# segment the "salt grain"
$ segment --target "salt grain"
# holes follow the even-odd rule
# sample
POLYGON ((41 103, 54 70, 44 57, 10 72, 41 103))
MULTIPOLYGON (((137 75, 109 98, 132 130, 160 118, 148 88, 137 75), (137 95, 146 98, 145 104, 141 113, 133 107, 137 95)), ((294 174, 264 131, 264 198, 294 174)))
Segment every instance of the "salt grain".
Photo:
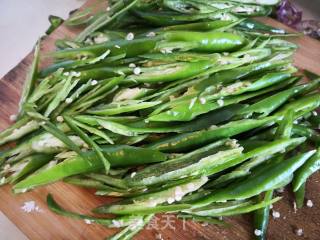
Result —
POLYGON ((202 97, 202 98, 199 99, 201 104, 205 104, 206 103, 206 99, 202 97))
POLYGON ((298 236, 302 236, 303 234, 303 229, 300 228, 295 230, 295 234, 298 236))
POLYGON ((86 219, 85 218, 84 222, 89 225, 92 224, 92 220, 86 219))
POLYGON ((10 117, 9 117, 11 122, 15 122, 17 119, 17 115, 10 115, 10 117))
POLYGON ((221 99, 220 98, 217 102, 219 106, 223 106, 224 105, 224 101, 221 99))
POLYGON ((98 81, 96 80, 92 80, 91 85, 94 86, 98 84, 98 81))
POLYGON ((167 199, 168 204, 170 204, 174 202, 176 200, 174 198, 170 197, 167 199))
POLYGON ((72 103, 73 102, 72 98, 66 98, 65 102, 68 104, 72 103))
POLYGON ((41 212, 42 210, 36 205, 35 201, 27 201, 29 202, 24 202, 24 205, 20 208, 25 212, 29 213, 34 212, 41 212))
POLYGON ((134 38, 134 34, 131 32, 127 34, 126 39, 127 40, 133 40, 134 38))
POLYGON ((57 116, 56 120, 61 123, 65 120, 64 119, 62 116, 57 116))
POLYGON ((135 68, 137 66, 133 63, 130 63, 129 66, 131 68, 135 68))
POLYGON ((312 208, 313 206, 313 202, 310 200, 308 200, 306 204, 308 206, 306 207, 312 208))
POLYGON ((274 211, 273 210, 272 215, 274 219, 276 218, 280 218, 280 213, 276 211, 274 211))
POLYGON ((150 32, 145 36, 150 37, 155 37, 156 36, 155 32, 150 32))
POLYGON ((258 229, 256 229, 255 228, 254 233, 256 236, 261 236, 262 235, 262 231, 258 229))
POLYGON ((120 49, 121 47, 119 45, 115 45, 115 49, 116 48, 120 49))
POLYGON ((133 178, 136 174, 136 172, 132 172, 131 174, 131 178, 133 178))
POLYGON ((201 225, 204 227, 208 226, 210 224, 207 222, 203 222, 201 225))
POLYGON ((133 72, 135 75, 139 75, 141 72, 141 68, 137 67, 135 67, 133 71, 133 72))

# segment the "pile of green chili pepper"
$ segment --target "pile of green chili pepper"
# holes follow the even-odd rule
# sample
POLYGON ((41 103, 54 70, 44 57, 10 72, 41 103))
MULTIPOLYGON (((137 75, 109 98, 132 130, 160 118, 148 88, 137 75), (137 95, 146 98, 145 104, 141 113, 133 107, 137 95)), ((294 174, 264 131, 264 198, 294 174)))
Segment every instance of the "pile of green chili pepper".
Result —
POLYGON ((319 87, 320 79, 314 76, 306 84, 299 81, 302 77, 292 63, 292 56, 297 46, 283 39, 290 34, 244 17, 267 15, 279 1, 263 0, 206 1, 200 0, 135 0, 130 1, 113 1, 108 9, 90 17, 86 11, 75 14, 65 23, 70 26, 85 25, 85 29, 73 40, 57 40, 57 50, 42 57, 53 57, 54 63, 43 69, 38 68, 40 56, 40 43, 36 46, 33 62, 23 89, 19 111, 12 126, 0 133, 0 144, 4 149, 0 154, 0 184, 13 184, 13 193, 22 193, 61 180, 69 184, 96 189, 96 195, 120 198, 117 202, 97 207, 93 212, 115 214, 114 218, 96 217, 70 212, 59 206, 50 194, 47 199, 49 208, 58 214, 124 230, 108 239, 130 239, 136 234, 158 213, 173 213, 182 218, 221 224, 220 217, 254 213, 254 224, 259 233, 256 239, 265 239, 269 215, 269 206, 282 198, 274 196, 273 191, 292 183, 298 205, 302 207, 306 182, 309 176, 320 169, 320 136, 318 132, 320 118, 317 113, 320 103, 319 87))

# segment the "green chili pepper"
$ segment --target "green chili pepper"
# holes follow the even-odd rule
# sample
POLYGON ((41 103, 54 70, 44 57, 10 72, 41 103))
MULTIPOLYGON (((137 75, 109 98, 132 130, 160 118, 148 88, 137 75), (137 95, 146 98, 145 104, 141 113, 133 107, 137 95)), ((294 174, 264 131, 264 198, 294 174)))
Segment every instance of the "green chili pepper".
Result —
POLYGON ((277 93, 269 97, 265 98, 258 102, 254 104, 240 110, 239 115, 244 115, 249 116, 255 113, 261 114, 260 117, 264 117, 268 115, 292 97, 297 95, 306 90, 311 89, 319 83, 315 84, 314 83, 313 81, 312 83, 299 85, 283 91, 277 93))
POLYGON ((123 2, 121 1, 117 3, 119 4, 115 4, 111 12, 109 13, 114 14, 111 16, 107 13, 100 16, 93 22, 88 26, 77 36, 75 40, 81 42, 85 40, 87 36, 99 29, 106 26, 123 14, 129 10, 136 5, 139 1, 140 0, 133 0, 127 5, 123 2))
POLYGON ((307 137, 312 142, 316 144, 316 147, 320 142, 320 134, 316 131, 312 129, 302 125, 295 124, 293 127, 293 132, 295 135, 307 137))
POLYGON ((247 30, 260 31, 264 32, 268 32, 278 34, 286 34, 286 31, 282 29, 273 27, 260 22, 256 21, 252 19, 245 19, 244 21, 240 22, 238 26, 237 27, 243 28, 247 30))
POLYGON ((305 186, 306 182, 302 183, 300 187, 294 192, 296 204, 297 207, 299 208, 303 207, 304 203, 305 195, 305 186))
POLYGON ((154 49, 158 38, 141 38, 143 39, 125 40, 121 40, 109 41, 104 43, 98 44, 93 45, 75 49, 66 49, 51 53, 53 57, 60 59, 68 58, 69 59, 77 59, 83 57, 97 57, 105 53, 110 51, 109 56, 114 56, 125 53, 127 57, 132 57, 140 55, 148 52, 154 49))
POLYGON ((201 150, 185 155, 189 157, 183 157, 169 161, 167 164, 158 164, 158 165, 145 170, 139 171, 131 178, 127 177, 126 180, 129 186, 146 186, 151 185, 158 184, 172 180, 176 179, 202 175, 211 175, 208 173, 213 167, 222 165, 227 162, 232 160, 240 155, 243 149, 236 144, 231 140, 225 139, 216 142, 201 150), (204 152, 203 154, 203 149, 211 150, 208 153, 204 152))
POLYGON ((81 214, 71 212, 67 211, 57 204, 52 195, 48 193, 47 199, 47 203, 50 210, 56 213, 56 214, 81 220, 86 220, 90 222, 91 223, 95 223, 99 224, 104 225, 111 228, 118 228, 128 226, 143 218, 143 216, 125 216, 112 219, 100 218, 98 218, 81 214))
POLYGON ((211 206, 209 205, 202 208, 198 208, 192 209, 192 213, 198 215, 205 215, 214 217, 221 216, 232 216, 251 212, 259 209, 264 208, 280 200, 281 198, 282 197, 278 197, 273 199, 263 201, 258 203, 252 202, 246 202, 241 204, 241 205, 234 208, 230 210, 219 209, 218 213, 215 213, 217 209, 216 209, 214 204, 213 206, 213 210, 212 212, 210 208, 211 206))
POLYGON ((88 113, 99 115, 109 115, 107 116, 115 115, 128 112, 131 112, 147 108, 150 108, 157 105, 161 103, 160 101, 149 102, 145 102, 138 100, 131 100, 127 101, 116 102, 106 105, 98 106, 100 107, 90 110, 88 110, 88 113))
MULTIPOLYGON (((223 106, 227 106, 233 104, 238 103, 274 90, 280 89, 288 84, 292 82, 289 78, 288 81, 254 92, 245 94, 244 95, 234 96, 228 98, 222 99, 217 100, 217 99, 210 100, 210 95, 202 97, 195 97, 190 100, 187 98, 180 101, 173 105, 171 109, 164 112, 159 113, 157 112, 151 115, 147 120, 154 121, 166 121, 164 122, 173 121, 189 121, 197 116, 223 107, 223 106)), ((163 110, 160 105, 160 110, 163 110)))
POLYGON ((64 120, 70 128, 72 130, 79 135, 79 137, 93 149, 100 161, 102 161, 104 165, 106 173, 108 173, 108 172, 110 168, 110 164, 106 157, 104 156, 100 147, 84 132, 74 123, 73 119, 65 115, 63 116, 64 120))
POLYGON ((13 184, 19 181, 20 181, 28 175, 33 173, 41 167, 43 166, 53 159, 53 156, 49 154, 34 154, 22 160, 24 161, 17 163, 21 166, 23 166, 23 167, 20 171, 20 169, 14 173, 9 177, 10 181, 10 183, 14 183, 13 184))
MULTIPOLYGON (((14 186, 14 191, 19 192, 37 187, 43 185, 51 183, 76 174, 94 172, 103 169, 104 165, 102 161, 98 158, 94 152, 83 152, 84 158, 77 156, 66 160, 50 168, 44 170, 34 175, 32 175, 14 186)), ((103 147, 102 149, 103 153, 109 161, 112 167, 133 166, 141 164, 164 161, 166 160, 166 155, 158 151, 149 149, 118 145, 115 147, 103 147)))
POLYGON ((237 24, 241 21, 237 21, 223 20, 217 20, 213 21, 199 22, 183 24, 168 26, 161 28, 160 27, 160 31, 171 31, 184 30, 203 31, 218 30, 216 29, 224 28, 230 26, 234 25, 232 24, 237 24))
POLYGON ((232 184, 226 188, 220 189, 209 195, 201 200, 195 202, 195 206, 203 206, 208 204, 212 202, 216 202, 235 199, 243 199, 257 195, 264 191, 270 190, 281 183, 285 179, 291 175, 301 166, 313 155, 314 155, 315 151, 311 151, 301 154, 282 162, 273 164, 272 163, 264 168, 264 171, 253 173, 250 177, 243 181, 232 184))
POLYGON ((202 51, 207 52, 217 52, 232 51, 238 49, 245 43, 245 39, 241 36, 230 33, 224 32, 218 32, 216 31, 203 33, 199 32, 183 31, 172 31, 164 33, 164 38, 169 41, 175 41, 192 42, 197 44, 197 46, 194 50, 202 51))
POLYGON ((294 192, 298 191, 302 185, 306 182, 307 178, 320 169, 320 148, 318 148, 316 154, 311 158, 303 164, 301 168, 296 171, 293 183, 293 188, 294 192))
POLYGON ((199 74, 203 72, 209 68, 213 65, 211 61, 202 60, 204 61, 193 62, 175 63, 174 64, 162 65, 156 67, 146 68, 141 69, 142 73, 138 75, 131 75, 127 77, 128 82, 129 81, 147 83, 158 83, 172 81, 192 77, 199 74))
POLYGON ((154 143, 149 144, 148 147, 153 149, 157 149, 161 151, 174 152, 181 151, 199 146, 204 145, 220 138, 232 137, 233 136, 252 129, 262 126, 266 124, 271 124, 277 119, 274 117, 268 117, 260 120, 248 119, 231 122, 224 125, 217 127, 212 125, 212 129, 199 131, 195 132, 180 134, 175 136, 169 137, 154 143))
POLYGON ((35 86, 36 79, 38 74, 38 67, 40 59, 40 45, 41 43, 39 39, 35 47, 34 54, 34 58, 31 66, 29 71, 25 83, 24 81, 24 86, 22 91, 21 98, 19 104, 19 116, 20 118, 23 114, 23 104, 27 101, 31 94, 35 86))
POLYGON ((122 214, 120 215, 133 213, 138 214, 143 214, 150 209, 150 210, 161 204, 168 202, 168 204, 172 204, 173 202, 181 200, 183 196, 191 192, 198 190, 201 186, 207 182, 208 178, 204 177, 204 178, 193 180, 189 182, 179 185, 157 192, 143 195, 130 199, 130 202, 126 202, 122 204, 120 203, 116 203, 109 206, 102 206, 94 210, 97 212, 105 213, 122 214))
MULTIPOLYGON (((261 231, 261 232, 260 236, 256 236, 256 239, 258 240, 262 240, 266 239, 266 234, 269 221, 269 217, 270 205, 269 205, 265 207, 257 210, 254 213, 254 225, 255 229, 257 229, 261 231)), ((273 191, 267 191, 265 195, 263 201, 269 201, 271 200, 273 195, 273 191)))
POLYGON ((246 66, 239 67, 229 70, 222 71, 214 74, 214 76, 208 80, 203 80, 202 82, 195 86, 196 89, 200 89, 203 90, 207 87, 213 84, 222 83, 227 83, 238 80, 243 78, 252 76, 261 72, 270 70, 275 69, 288 64, 289 62, 286 60, 281 60, 279 61, 267 61, 250 64, 246 66))
POLYGON ((154 215, 152 214, 144 216, 142 221, 137 221, 133 224, 130 225, 124 229, 120 232, 116 234, 111 237, 106 239, 107 240, 128 240, 132 239, 134 235, 135 235, 141 230, 145 227, 144 226, 150 222, 154 215))
POLYGON ((39 127, 39 122, 35 120, 31 120, 28 116, 24 116, 15 123, 10 127, 0 133, 0 145, 2 145, 9 142, 17 140, 22 137, 38 129, 39 127))

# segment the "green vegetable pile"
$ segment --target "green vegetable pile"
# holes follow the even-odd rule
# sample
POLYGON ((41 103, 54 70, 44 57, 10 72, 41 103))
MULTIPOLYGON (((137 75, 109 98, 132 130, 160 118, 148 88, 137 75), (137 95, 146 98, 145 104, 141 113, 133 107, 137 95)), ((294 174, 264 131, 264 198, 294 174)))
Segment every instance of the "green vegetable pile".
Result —
POLYGON ((61 39, 56 42, 58 50, 47 55, 56 61, 42 71, 38 69, 40 44, 36 47, 34 59, 22 93, 19 113, 15 123, 0 134, 0 144, 6 148, 0 155, 0 174, 1 184, 13 184, 13 193, 22 193, 60 180, 83 187, 96 189, 96 194, 120 198, 118 202, 98 207, 93 212, 115 214, 114 218, 98 218, 70 212, 59 206, 49 194, 48 207, 58 214, 78 219, 83 219, 110 227, 125 228, 109 239, 130 239, 142 229, 156 213, 173 213, 182 218, 220 224, 219 217, 237 215, 252 212, 255 217, 255 229, 259 230, 257 239, 265 239, 270 205, 282 199, 274 196, 273 191, 291 183, 299 207, 303 204, 306 179, 320 168, 320 135, 315 129, 319 127, 320 119, 317 113, 320 102, 319 88, 320 79, 313 76, 306 84, 299 81, 302 77, 291 63, 296 46, 282 38, 293 35, 247 18, 251 16, 267 15, 278 1, 252 0, 219 1, 215 0, 135 0, 111 2, 111 7, 93 16, 86 10, 75 14, 65 23, 71 26, 85 25, 85 29, 73 40, 61 39), (9 146, 5 144, 16 141, 16 145, 9 146))

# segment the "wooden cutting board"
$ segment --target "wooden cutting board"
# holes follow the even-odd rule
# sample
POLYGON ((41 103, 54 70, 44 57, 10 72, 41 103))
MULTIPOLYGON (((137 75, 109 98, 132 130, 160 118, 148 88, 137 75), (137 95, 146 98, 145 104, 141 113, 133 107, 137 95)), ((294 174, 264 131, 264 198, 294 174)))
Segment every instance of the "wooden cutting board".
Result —
MULTIPOLYGON (((94 196, 92 191, 87 190, 61 183, 57 183, 49 186, 40 188, 28 193, 17 195, 12 195, 10 186, 0 187, 0 210, 32 240, 101 240, 115 232, 115 229, 108 229, 98 225, 88 225, 82 221, 70 219, 56 215, 48 210, 46 204, 46 197, 48 193, 52 193, 60 204, 66 208, 77 212, 88 213, 90 209, 109 201, 108 198, 94 196), (35 201, 42 211, 40 212, 25 213, 21 208, 26 201, 35 201)), ((295 213, 293 209, 293 197, 291 192, 277 193, 284 198, 274 205, 274 210, 280 212, 281 217, 277 219, 271 219, 268 235, 268 239, 299 239, 320 240, 320 173, 316 173, 308 182, 306 198, 312 200, 314 204, 313 208, 304 207, 295 213), (297 236, 294 231, 299 228, 303 229, 303 236, 297 236)), ((217 239, 239 240, 253 239, 252 219, 250 215, 225 219, 231 224, 231 228, 223 228, 213 225, 204 226, 191 222, 184 223, 170 215, 157 215, 157 217, 149 227, 141 232, 135 239, 140 240, 156 239, 156 234, 161 233, 163 239, 199 240, 206 239, 210 240, 217 239)), ((27 70, 32 60, 32 54, 28 54, 19 64, 0 80, 0 131, 4 129, 10 125, 9 116, 16 113, 20 94, 27 70)), ((301 46, 295 55, 295 66, 320 74, 320 42, 307 37, 301 37, 291 40, 301 46)), ((42 42, 42 53, 53 50, 55 39, 75 36, 77 29, 70 29, 62 26, 42 42)), ((262 20, 276 27, 287 28, 281 24, 269 18, 263 18, 262 20)), ((93 5, 96 1, 88 1, 85 6, 93 5)))

